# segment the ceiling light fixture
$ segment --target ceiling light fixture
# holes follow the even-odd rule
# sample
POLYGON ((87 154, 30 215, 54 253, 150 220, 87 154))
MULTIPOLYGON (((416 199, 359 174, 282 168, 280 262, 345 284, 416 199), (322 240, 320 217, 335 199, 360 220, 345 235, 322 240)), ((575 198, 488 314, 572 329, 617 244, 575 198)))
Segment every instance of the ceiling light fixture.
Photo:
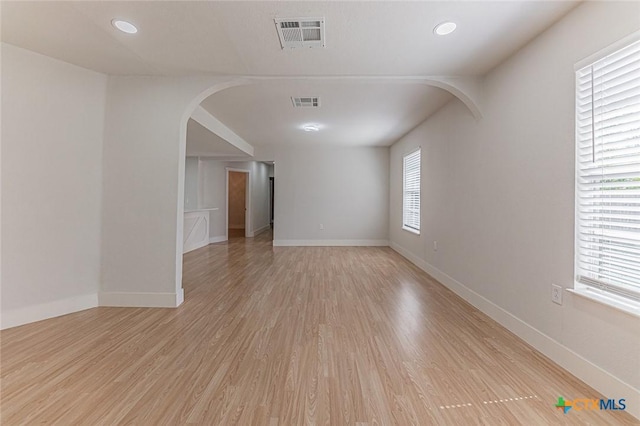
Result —
POLYGON ((306 124, 302 126, 302 129, 306 132, 316 132, 320 130, 320 129, 319 125, 315 124, 306 124))
POLYGON ((129 34, 134 34, 138 32, 138 30, 134 25, 129 22, 122 20, 117 19, 113 19, 111 22, 114 27, 123 32, 129 34))
POLYGON ((457 25, 453 22, 445 22, 438 24, 434 29, 434 33, 441 36, 447 35, 452 33, 456 29, 457 25))

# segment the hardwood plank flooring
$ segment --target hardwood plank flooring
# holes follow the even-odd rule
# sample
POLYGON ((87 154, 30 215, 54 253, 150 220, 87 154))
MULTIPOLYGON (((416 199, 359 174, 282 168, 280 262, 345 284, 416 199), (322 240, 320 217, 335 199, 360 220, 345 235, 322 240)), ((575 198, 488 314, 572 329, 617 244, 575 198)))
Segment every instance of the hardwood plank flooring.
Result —
POLYGON ((3 425, 37 424, 84 425, 136 424, 141 425, 291 425, 314 424, 341 425, 450 425, 638 424, 633 417, 623 412, 570 410, 566 415, 554 407, 557 398, 600 398, 597 392, 563 370, 388 248, 271 247, 270 232, 252 239, 239 238, 193 251, 184 256, 185 303, 179 309, 98 308, 11 329, 1 332, 1 420, 3 425))

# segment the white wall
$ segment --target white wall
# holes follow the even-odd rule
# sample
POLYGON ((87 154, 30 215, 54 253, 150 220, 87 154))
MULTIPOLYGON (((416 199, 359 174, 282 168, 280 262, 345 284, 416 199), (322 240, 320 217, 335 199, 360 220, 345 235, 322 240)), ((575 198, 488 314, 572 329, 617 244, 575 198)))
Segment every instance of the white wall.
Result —
POLYGON ((2 239, 2 327, 9 327, 96 306, 100 277, 100 257, 103 135, 107 84, 107 76, 6 44, 2 44, 2 239))
POLYGON ((198 175, 199 161, 198 157, 186 157, 185 164, 185 177, 184 210, 193 210, 199 208, 198 189, 198 175))
POLYGON ((184 190, 186 131, 188 118, 204 97, 231 84, 228 79, 213 77, 122 77, 110 76, 108 84, 103 160, 102 283, 99 301, 101 305, 175 307, 183 302, 182 273, 184 190))
MULTIPOLYGON (((270 149, 268 154, 257 151, 257 155, 266 155, 275 161, 275 202, 274 245, 337 244, 386 245, 388 240, 389 148, 324 146, 299 147, 291 146, 281 146, 270 149), (325 229, 320 231, 320 223, 325 229)), ((265 219, 268 224, 268 210, 265 219)))
POLYGON ((269 204, 269 166, 261 162, 254 161, 251 165, 252 169, 251 175, 252 179, 252 229, 254 233, 267 229, 270 225, 269 204))
POLYGON ((460 102, 454 100, 391 148, 390 238, 394 247, 582 379, 610 397, 627 398, 629 409, 640 415, 640 319, 565 292, 563 307, 551 302, 551 282, 567 288, 573 288, 574 264, 574 68, 575 63, 640 28, 640 3, 590 3, 582 5, 485 77, 484 119, 476 121, 460 102), (422 146, 422 234, 417 236, 401 229, 402 154, 422 146), (438 251, 433 251, 433 241, 438 241, 438 251))
POLYGON ((210 211, 210 228, 209 232, 210 238, 215 241, 223 241, 226 237, 226 183, 226 167, 224 162, 212 159, 202 158, 200 165, 199 192, 203 208, 218 208, 218 210, 210 211))

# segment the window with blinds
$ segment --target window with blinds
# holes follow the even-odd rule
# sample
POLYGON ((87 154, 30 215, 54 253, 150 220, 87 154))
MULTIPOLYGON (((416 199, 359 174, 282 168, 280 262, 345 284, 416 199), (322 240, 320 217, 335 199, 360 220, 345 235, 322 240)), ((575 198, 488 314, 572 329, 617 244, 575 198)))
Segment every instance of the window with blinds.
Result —
POLYGON ((577 184, 576 213, 577 217, 576 240, 576 263, 578 288, 596 288, 607 294, 614 294, 640 303, 640 41, 637 41, 581 69, 576 72, 576 173, 577 184))
POLYGON ((403 229, 416 233, 420 232, 420 184, 421 150, 419 149, 404 156, 403 161, 403 229))

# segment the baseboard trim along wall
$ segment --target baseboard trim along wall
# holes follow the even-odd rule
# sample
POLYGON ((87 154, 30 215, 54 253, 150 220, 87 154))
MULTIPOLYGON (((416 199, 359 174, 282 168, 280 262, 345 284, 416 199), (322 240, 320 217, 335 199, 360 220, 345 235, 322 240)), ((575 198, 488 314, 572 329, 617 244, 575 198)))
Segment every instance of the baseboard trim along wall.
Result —
POLYGON ((390 242, 390 247, 411 262, 449 289, 532 346, 566 370, 604 395, 624 395, 627 400, 627 412, 640 419, 640 391, 604 370, 563 345, 464 285, 448 275, 394 242, 390 242))
POLYGON ((98 305, 98 294, 88 294, 41 304, 34 305, 19 309, 2 311, 0 329, 5 329, 43 320, 56 317, 97 307, 98 305))
POLYGON ((273 246, 348 246, 389 246, 389 240, 273 240, 273 246))
POLYGON ((196 250, 203 247, 204 247, 211 243, 206 241, 209 241, 205 239, 198 243, 185 248, 183 252, 183 254, 196 250))
POLYGON ((184 300, 184 292, 182 288, 179 293, 144 293, 122 292, 102 292, 98 294, 99 306, 120 307, 161 307, 172 308, 180 306, 184 300))
POLYGON ((0 329, 6 329, 39 321, 86 310, 100 306, 119 307, 178 307, 184 302, 184 292, 182 288, 179 293, 141 293, 113 292, 84 295, 26 307, 20 309, 3 311, 0 320, 0 329))
POLYGON ((270 228, 270 225, 268 224, 266 225, 261 227, 254 231, 252 234, 253 237, 257 236, 262 233, 266 231, 270 228))
POLYGON ((227 237, 223 235, 221 236, 210 237, 209 241, 209 245, 210 244, 227 241, 227 237))

